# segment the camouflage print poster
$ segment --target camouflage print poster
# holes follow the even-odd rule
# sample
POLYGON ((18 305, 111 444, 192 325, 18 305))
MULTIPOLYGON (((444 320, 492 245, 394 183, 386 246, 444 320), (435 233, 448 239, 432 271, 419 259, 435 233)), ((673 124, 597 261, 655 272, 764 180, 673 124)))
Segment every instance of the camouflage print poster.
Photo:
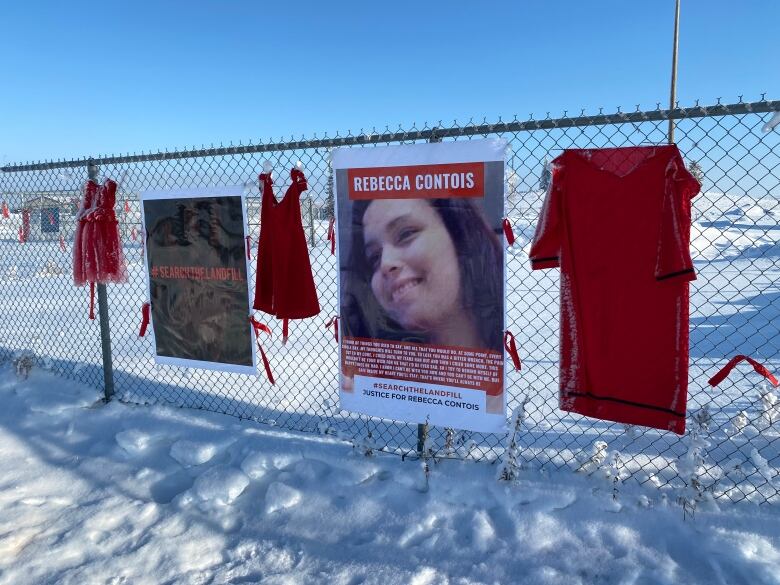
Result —
POLYGON ((142 193, 145 257, 148 274, 149 295, 157 363, 254 374, 256 370, 253 335, 249 321, 250 307, 245 237, 246 223, 241 187, 220 188, 142 193))

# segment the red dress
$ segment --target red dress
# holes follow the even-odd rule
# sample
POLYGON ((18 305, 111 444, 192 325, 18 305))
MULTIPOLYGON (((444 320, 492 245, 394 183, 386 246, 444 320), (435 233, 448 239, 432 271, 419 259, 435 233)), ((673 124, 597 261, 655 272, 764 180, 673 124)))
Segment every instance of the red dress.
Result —
POLYGON ((117 185, 115 181, 107 179, 99 190, 97 208, 88 216, 95 225, 93 246, 96 254, 96 264, 95 283, 122 283, 127 281, 127 271, 120 238, 117 218, 115 210, 117 185))
POLYGON ((255 309, 268 313, 285 320, 307 318, 318 314, 320 309, 311 269, 307 244, 301 220, 300 201, 301 193, 307 189, 306 179, 299 169, 291 169, 292 183, 281 201, 277 201, 273 193, 273 184, 270 175, 264 173, 259 175, 262 188, 261 231, 258 246, 255 296, 253 305, 255 309))
POLYGON ((83 189, 83 197, 78 211, 76 217, 77 224, 74 238, 73 255, 73 275, 75 286, 84 286, 89 281, 85 265, 84 246, 85 233, 87 225, 87 221, 86 217, 92 210, 97 201, 97 196, 99 187, 95 181, 90 180, 85 185, 83 189))
POLYGON ((649 426, 682 434, 685 428, 689 349, 689 281, 696 279, 689 251, 691 198, 698 193, 700 186, 687 170, 676 145, 580 150, 567 150, 553 162, 553 180, 538 223, 530 255, 533 270, 561 267, 560 365, 560 407, 564 410, 610 421, 649 426))
POLYGON ((76 230, 74 245, 74 281, 78 287, 88 283, 121 283, 127 281, 127 272, 118 229, 118 222, 114 208, 115 204, 117 184, 111 180, 106 180, 102 186, 98 186, 94 181, 88 181, 85 187, 82 205, 77 215, 78 223, 76 230))

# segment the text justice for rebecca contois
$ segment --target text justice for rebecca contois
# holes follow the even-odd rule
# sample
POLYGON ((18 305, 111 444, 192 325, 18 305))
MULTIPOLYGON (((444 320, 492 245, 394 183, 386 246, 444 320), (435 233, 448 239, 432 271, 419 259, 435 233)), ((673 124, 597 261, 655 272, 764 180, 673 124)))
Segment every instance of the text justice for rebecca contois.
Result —
POLYGON ((405 385, 401 384, 379 383, 376 382, 372 384, 372 389, 363 389, 362 394, 369 397, 381 398, 424 403, 436 405, 460 408, 479 411, 481 406, 463 399, 460 392, 405 385), (402 394, 398 394, 392 391, 414 393, 433 396, 419 396, 402 394))

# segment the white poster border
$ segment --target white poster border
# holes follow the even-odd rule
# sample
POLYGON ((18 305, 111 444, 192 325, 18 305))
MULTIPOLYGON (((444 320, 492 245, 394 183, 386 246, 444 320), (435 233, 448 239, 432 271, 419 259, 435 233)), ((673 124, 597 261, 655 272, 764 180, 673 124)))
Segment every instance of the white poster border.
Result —
MULTIPOLYGON (((151 302, 151 288, 149 270, 147 236, 143 201, 198 198, 207 197, 239 197, 242 205, 242 214, 244 241, 249 233, 245 192, 245 187, 241 185, 226 186, 181 188, 169 190, 151 190, 139 192, 139 197, 141 216, 144 273, 146 280, 147 299, 151 302)), ((247 279, 247 298, 249 302, 250 311, 247 317, 247 325, 249 329, 252 346, 252 366, 244 366, 219 362, 186 359, 167 356, 157 355, 152 313, 150 309, 150 326, 148 330, 153 349, 156 364, 209 370, 248 375, 258 375, 257 366, 256 345, 257 341, 254 330, 249 320, 252 315, 252 310, 250 280, 250 260, 244 253, 247 279)))
MULTIPOLYGON (((454 141, 382 146, 367 148, 339 147, 331 151, 330 161, 333 174, 334 216, 339 219, 339 190, 337 170, 356 168, 364 168, 486 162, 504 162, 502 202, 502 214, 506 218, 508 172, 507 161, 509 157, 510 145, 508 140, 501 138, 488 138, 465 141, 454 141)), ((507 393, 508 367, 506 357, 503 353, 502 404, 501 413, 485 413, 480 418, 460 427, 439 420, 432 421, 430 416, 423 417, 418 413, 394 413, 395 418, 384 416, 376 411, 371 412, 354 408, 359 398, 341 390, 341 363, 343 334, 339 338, 337 359, 340 405, 343 410, 365 414, 377 418, 422 424, 427 423, 487 433, 506 433, 508 428, 507 411, 507 393)), ((340 308, 342 286, 340 248, 340 231, 337 225, 334 232, 337 254, 337 297, 340 308)), ((504 289, 502 331, 506 331, 506 282, 507 260, 506 248, 502 245, 503 253, 504 289)))

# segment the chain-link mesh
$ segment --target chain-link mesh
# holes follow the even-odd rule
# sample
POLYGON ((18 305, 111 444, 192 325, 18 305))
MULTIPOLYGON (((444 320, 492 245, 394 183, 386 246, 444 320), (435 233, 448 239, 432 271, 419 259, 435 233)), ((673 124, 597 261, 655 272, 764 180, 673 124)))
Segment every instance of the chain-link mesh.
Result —
MULTIPOLYGON (((780 370, 780 179, 780 133, 760 131, 780 102, 762 102, 552 119, 428 127, 291 142, 95 159, 100 175, 120 181, 116 207, 131 278, 126 285, 107 287, 115 390, 117 398, 134 403, 165 403, 220 412, 288 429, 334 434, 395 453, 414 453, 419 435, 416 425, 373 419, 338 410, 337 345, 324 323, 337 312, 337 265, 326 236, 333 198, 329 154, 335 146, 371 147, 375 145, 501 136, 510 140, 507 211, 519 240, 507 253, 507 327, 516 334, 524 366, 518 374, 508 361, 508 407, 517 408, 523 395, 530 397, 521 440, 526 467, 579 470, 598 440, 620 452, 625 471, 640 482, 669 488, 684 485, 674 463, 688 451, 690 440, 665 432, 595 420, 558 410, 558 271, 530 271, 527 253, 544 195, 540 185, 543 165, 567 148, 631 146, 666 142, 668 118, 676 119, 676 141, 690 169, 701 178, 703 188, 693 205, 692 253, 699 278, 691 286, 689 411, 706 423, 709 444, 700 478, 717 497, 762 502, 778 499, 775 477, 780 459, 780 439, 774 422, 780 415, 771 387, 762 386, 749 369, 740 369, 714 390, 706 381, 731 355, 750 354, 774 371, 780 370), (146 299, 138 194, 145 190, 242 184, 246 186, 250 232, 255 249, 259 237, 260 197, 256 180, 266 159, 276 168, 277 189, 285 189, 286 170, 301 160, 310 185, 301 209, 322 310, 320 317, 292 323, 289 343, 281 345, 279 325, 266 347, 278 382, 274 387, 261 375, 255 377, 154 364, 150 338, 138 338, 139 308, 146 299)), ((88 320, 88 292, 71 284, 71 251, 77 206, 89 160, 5 167, 0 175, 0 196, 9 206, 10 218, 0 220, 0 360, 8 360, 19 350, 32 350, 46 366, 63 375, 99 387, 104 386, 99 322, 88 320)), ((433 428, 428 436, 437 454, 495 461, 503 451, 505 436, 433 428)))

